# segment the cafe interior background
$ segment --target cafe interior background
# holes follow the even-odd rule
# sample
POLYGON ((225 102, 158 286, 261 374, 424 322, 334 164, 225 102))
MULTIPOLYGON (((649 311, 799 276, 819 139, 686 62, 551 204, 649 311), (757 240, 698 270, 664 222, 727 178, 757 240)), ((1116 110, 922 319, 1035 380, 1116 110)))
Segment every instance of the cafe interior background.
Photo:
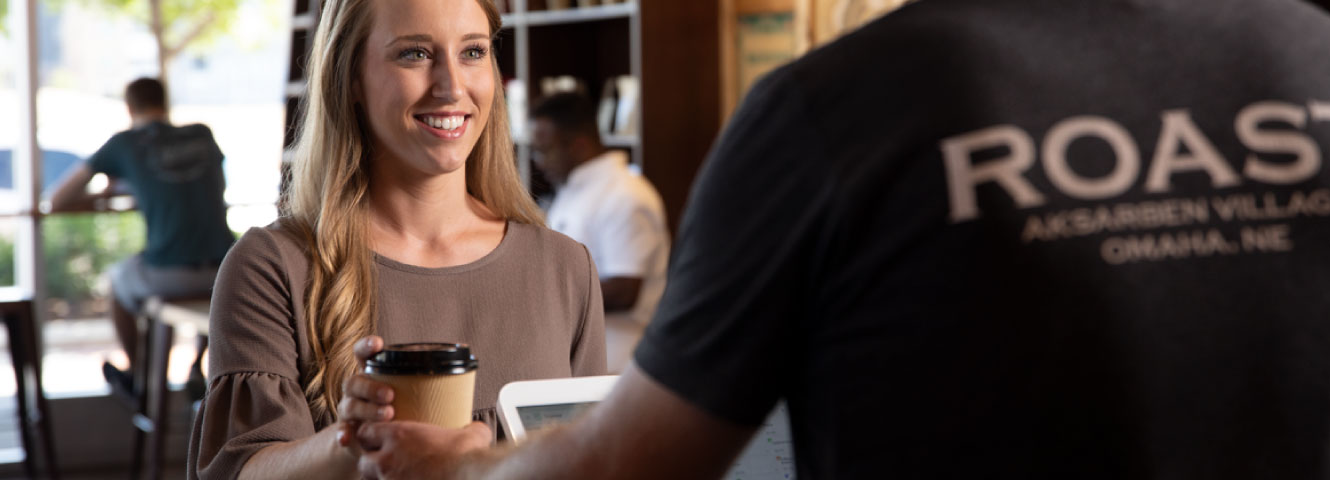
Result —
MULTIPOLYGON (((199 395, 185 386, 206 345, 206 317, 198 305, 165 306, 144 317, 142 327, 158 340, 146 349, 140 388, 113 393, 102 376, 101 363, 126 364, 109 319, 107 267, 144 247, 144 225, 129 196, 117 197, 87 212, 44 214, 41 194, 130 122, 121 95, 129 80, 166 73, 173 123, 202 123, 211 127, 226 157, 228 224, 237 234, 277 219, 286 147, 292 141, 291 124, 303 91, 303 62, 316 24, 321 0, 0 0, 0 265, 0 297, 7 329, 0 341, 0 478, 181 478, 193 403, 199 395), (150 27, 155 6, 164 22, 160 37, 150 27)), ((623 149, 663 196, 673 232, 694 176, 713 140, 748 87, 762 74, 903 3, 894 0, 496 0, 505 17, 497 53, 511 105, 519 169, 536 197, 550 196, 550 185, 533 169, 521 119, 528 102, 560 89, 581 89, 601 103, 601 129, 608 147, 623 149)), ((90 188, 105 188, 106 179, 95 179, 90 188)))

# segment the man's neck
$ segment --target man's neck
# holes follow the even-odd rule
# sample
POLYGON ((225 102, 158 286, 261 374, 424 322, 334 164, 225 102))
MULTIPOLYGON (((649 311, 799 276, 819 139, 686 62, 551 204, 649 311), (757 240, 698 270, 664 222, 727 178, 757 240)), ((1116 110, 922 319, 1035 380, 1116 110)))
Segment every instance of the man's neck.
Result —
POLYGON ((572 171, 602 156, 609 151, 602 145, 595 145, 586 149, 579 155, 580 159, 573 167, 572 171))
POLYGON ((556 182, 555 189, 559 190, 567 186, 573 175, 578 169, 590 162, 604 155, 609 150, 601 145, 597 145, 596 147, 587 149, 576 157, 581 159, 571 166, 562 182, 556 182))
POLYGON ((167 115, 163 112, 154 112, 152 113, 146 113, 136 114, 131 116, 132 124, 132 128, 140 128, 154 122, 167 122, 167 115))

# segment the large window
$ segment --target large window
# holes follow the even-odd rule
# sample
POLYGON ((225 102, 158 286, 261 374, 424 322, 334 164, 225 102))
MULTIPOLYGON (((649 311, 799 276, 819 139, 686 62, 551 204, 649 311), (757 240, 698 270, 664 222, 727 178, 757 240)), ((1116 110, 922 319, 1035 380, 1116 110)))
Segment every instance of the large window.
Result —
MULTIPOLYGON (((175 124, 202 123, 210 126, 226 157, 228 223, 236 233, 275 220, 283 133, 283 103, 287 61, 290 0, 242 0, 232 19, 210 25, 211 31, 179 51, 166 66, 172 119, 175 124)), ((44 383, 50 396, 101 394, 107 390, 99 368, 104 359, 122 365, 126 364, 109 321, 109 284, 104 274, 109 266, 141 250, 146 239, 143 221, 126 200, 111 202, 112 209, 40 217, 41 258, 24 252, 19 224, 33 218, 31 213, 9 208, 15 190, 5 182, 13 177, 12 151, 20 131, 16 115, 0 116, 0 217, 18 220, 0 223, 0 287, 14 283, 14 271, 25 267, 39 270, 43 295, 38 302, 46 342, 44 383)), ((37 34, 37 142, 41 151, 42 187, 47 196, 64 175, 80 164, 114 134, 132 126, 121 96, 124 86, 137 77, 158 76, 157 40, 140 20, 145 14, 116 8, 141 8, 150 2, 129 2, 129 7, 113 6, 124 2, 28 0, 39 2, 37 34)), ((15 89, 13 55, 0 54, 0 111, 12 112, 28 93, 15 89)), ((180 20, 167 37, 176 41, 187 36, 191 27, 211 16, 222 19, 227 13, 205 14, 180 20)), ((174 361, 170 380, 181 384, 186 376, 187 361, 174 361)), ((172 358, 187 358, 192 355, 193 341, 180 341, 172 358)), ((0 50, 14 51, 16 41, 0 34, 0 50)), ((106 179, 94 179, 94 188, 106 184, 106 179)))
MULTIPOLYGON (((19 250, 25 232, 21 224, 31 220, 21 216, 21 205, 25 203, 19 196, 16 179, 17 169, 14 160, 14 151, 20 138, 20 96, 17 90, 16 76, 19 66, 17 62, 17 45, 10 38, 18 28, 16 15, 4 15, 0 20, 0 57, 0 112, 7 112, 0 116, 0 289, 17 290, 20 264, 19 250)), ((0 335, 3 339, 0 349, 0 464, 18 461, 23 455, 16 424, 12 420, 17 409, 16 389, 17 385, 9 357, 9 340, 6 335, 0 335)))

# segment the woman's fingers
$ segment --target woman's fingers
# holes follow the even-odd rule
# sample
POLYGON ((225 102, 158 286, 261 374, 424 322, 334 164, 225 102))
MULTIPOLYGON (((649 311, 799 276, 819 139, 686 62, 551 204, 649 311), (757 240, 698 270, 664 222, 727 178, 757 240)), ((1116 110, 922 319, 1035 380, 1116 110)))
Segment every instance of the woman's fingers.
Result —
POLYGON ((484 423, 476 422, 460 429, 448 429, 416 422, 389 422, 383 423, 362 424, 357 431, 356 439, 363 448, 359 462, 360 473, 366 478, 411 479, 436 476, 454 469, 459 458, 468 452, 489 447, 492 434, 490 430, 484 423))
POLYGON ((369 422, 388 421, 392 419, 394 413, 392 405, 368 402, 350 395, 346 395, 342 399, 338 407, 339 419, 350 422, 369 422))
POLYGON ((375 381, 363 375, 356 375, 344 382, 344 395, 338 406, 339 419, 350 422, 366 422, 387 421, 392 419, 395 412, 391 404, 394 394, 390 386, 375 381))
POLYGON ((374 380, 367 376, 363 375, 354 375, 343 384, 344 397, 353 397, 362 401, 386 405, 391 404, 394 398, 394 392, 391 386, 374 380))
POLYGON ((384 344, 382 338, 374 335, 371 335, 355 342, 353 350, 358 360, 362 363, 383 349, 384 344))
POLYGON ((372 452, 381 449, 386 442, 396 432, 395 428, 397 428, 395 424, 361 424, 355 433, 356 440, 364 450, 372 452))

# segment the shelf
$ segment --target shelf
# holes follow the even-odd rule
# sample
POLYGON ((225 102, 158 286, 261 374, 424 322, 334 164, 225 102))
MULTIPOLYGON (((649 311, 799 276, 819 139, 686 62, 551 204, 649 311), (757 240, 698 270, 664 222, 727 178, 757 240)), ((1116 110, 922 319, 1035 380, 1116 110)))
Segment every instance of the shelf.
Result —
POLYGON ((313 13, 304 13, 306 14, 295 15, 292 19, 291 28, 295 30, 312 30, 315 26, 315 18, 313 13))
POLYGON ((602 135, 602 144, 607 147, 628 148, 635 148, 639 145, 640 137, 633 135, 602 135))
POLYGON ((586 7, 578 7, 556 10, 545 10, 506 14, 502 16, 504 28, 520 25, 535 26, 566 24, 595 21, 630 17, 638 12, 638 4, 631 0, 624 3, 586 7))
POLYGON ((302 97, 305 93, 307 85, 304 81, 293 81, 286 84, 285 89, 285 93, 287 97, 302 97))

